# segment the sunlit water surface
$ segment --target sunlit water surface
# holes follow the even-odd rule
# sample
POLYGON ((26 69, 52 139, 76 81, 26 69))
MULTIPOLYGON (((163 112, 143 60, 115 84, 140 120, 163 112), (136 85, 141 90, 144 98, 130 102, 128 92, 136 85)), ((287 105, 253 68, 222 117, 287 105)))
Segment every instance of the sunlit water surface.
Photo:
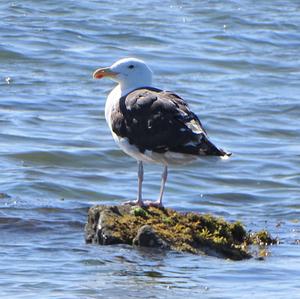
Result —
MULTIPOLYGON (((0 2, 0 89, 0 157, 1 161, 0 232, 0 298, 279 298, 300 298, 300 200, 299 196, 300 170, 300 2, 291 0, 259 1, 122 1, 18 0, 0 2), (155 86, 175 91, 188 101, 192 109, 199 115, 213 142, 234 153, 229 160, 202 159, 192 165, 171 169, 165 197, 165 205, 184 211, 208 212, 232 220, 242 220, 249 229, 268 229, 274 237, 278 236, 282 243, 269 249, 270 256, 263 261, 254 259, 238 262, 172 252, 158 253, 121 246, 101 247, 85 244, 83 231, 88 207, 95 204, 117 204, 136 197, 136 163, 120 151, 113 142, 104 119, 104 105, 107 92, 113 87, 113 82, 92 80, 91 74, 96 68, 107 65, 124 56, 134 56, 144 59, 154 71, 155 86)), ((146 166, 144 193, 146 198, 155 199, 158 193, 161 167, 146 166)))

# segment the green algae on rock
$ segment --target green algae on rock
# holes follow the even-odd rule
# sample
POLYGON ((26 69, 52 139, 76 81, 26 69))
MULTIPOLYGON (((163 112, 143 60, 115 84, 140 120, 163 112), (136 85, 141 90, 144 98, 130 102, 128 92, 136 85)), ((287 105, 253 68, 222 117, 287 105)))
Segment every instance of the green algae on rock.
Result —
POLYGON ((94 243, 103 245, 116 244, 126 244, 138 246, 144 246, 188 252, 196 254, 206 254, 234 260, 240 260, 252 257, 248 250, 248 245, 264 243, 265 244, 274 244, 273 240, 266 231, 252 235, 246 232, 242 224, 239 222, 230 223, 221 218, 216 217, 207 214, 203 215, 191 212, 187 213, 181 213, 171 209, 151 207, 143 208, 128 205, 110 206, 99 205, 90 208, 88 215, 88 222, 85 228, 87 243, 94 243))

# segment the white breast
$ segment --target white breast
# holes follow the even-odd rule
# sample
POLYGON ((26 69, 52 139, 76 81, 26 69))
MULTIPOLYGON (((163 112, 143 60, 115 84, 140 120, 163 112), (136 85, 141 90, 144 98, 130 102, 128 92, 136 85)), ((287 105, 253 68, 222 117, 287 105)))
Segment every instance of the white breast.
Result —
POLYGON ((112 131, 111 120, 111 115, 114 105, 117 105, 119 100, 121 96, 121 90, 119 85, 117 85, 109 94, 106 101, 105 108, 105 115, 106 121, 111 131, 112 131))
POLYGON ((112 131, 111 115, 115 105, 118 105, 119 100, 122 94, 120 86, 118 85, 110 92, 107 98, 105 106, 105 115, 106 121, 111 131, 112 135, 114 139, 117 144, 124 152, 137 160, 141 160, 146 162, 152 162, 153 164, 153 160, 145 155, 139 152, 138 148, 134 145, 130 145, 127 139, 128 138, 122 138, 118 136, 112 131))

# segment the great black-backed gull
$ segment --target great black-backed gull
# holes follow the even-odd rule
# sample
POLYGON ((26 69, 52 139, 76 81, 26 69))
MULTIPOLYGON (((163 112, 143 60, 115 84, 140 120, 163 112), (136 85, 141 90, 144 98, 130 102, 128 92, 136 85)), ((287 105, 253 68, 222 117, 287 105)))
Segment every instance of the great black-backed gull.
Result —
POLYGON ((116 62, 109 67, 97 69, 92 75, 96 79, 107 77, 119 83, 108 95, 105 107, 105 117, 114 139, 123 151, 138 161, 138 189, 137 200, 129 203, 141 206, 150 205, 162 207, 162 199, 168 172, 168 164, 181 164, 189 162, 200 156, 210 155, 223 157, 227 157, 231 154, 218 148, 209 140, 206 132, 197 116, 190 110, 188 105, 183 99, 173 92, 167 91, 152 87, 152 71, 143 61, 135 58, 124 58, 116 62), (142 198, 143 162, 156 163, 164 165, 159 196, 157 201, 144 202, 142 198))

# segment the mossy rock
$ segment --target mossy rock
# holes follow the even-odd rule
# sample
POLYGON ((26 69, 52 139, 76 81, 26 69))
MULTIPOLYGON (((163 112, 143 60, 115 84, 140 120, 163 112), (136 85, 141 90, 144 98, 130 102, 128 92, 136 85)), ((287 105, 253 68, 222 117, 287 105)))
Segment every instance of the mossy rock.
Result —
POLYGON ((216 217, 207 214, 203 215, 191 212, 187 213, 181 213, 171 209, 150 207, 144 208, 129 205, 111 206, 98 205, 90 208, 88 215, 88 222, 85 228, 87 243, 94 243, 103 245, 116 244, 126 244, 138 246, 158 247, 164 249, 169 249, 188 252, 196 254, 206 254, 229 259, 236 260, 249 259, 251 256, 248 249, 248 245, 257 244, 274 244, 277 240, 272 239, 269 234, 265 231, 255 234, 247 233, 242 223, 238 222, 230 223, 221 218, 216 217))

